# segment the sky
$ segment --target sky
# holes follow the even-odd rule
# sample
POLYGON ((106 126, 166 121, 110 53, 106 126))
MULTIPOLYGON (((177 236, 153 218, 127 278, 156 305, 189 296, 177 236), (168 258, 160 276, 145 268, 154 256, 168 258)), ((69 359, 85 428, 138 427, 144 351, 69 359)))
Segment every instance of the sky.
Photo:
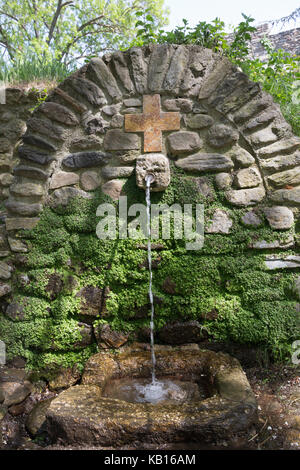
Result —
MULTIPOLYGON (((210 22, 217 17, 221 18, 227 25, 236 25, 242 20, 241 13, 245 13, 248 16, 255 18, 257 24, 287 16, 300 6, 300 0, 215 0, 165 0, 165 4, 169 7, 171 12, 170 17, 170 23, 167 29, 171 29, 181 24, 183 18, 187 19, 191 25, 195 25, 200 21, 205 21, 210 22)), ((295 27, 300 27, 300 22, 298 18, 298 23, 290 22, 286 29, 291 29, 295 27)), ((274 32, 277 32, 278 28, 274 28, 274 32)))

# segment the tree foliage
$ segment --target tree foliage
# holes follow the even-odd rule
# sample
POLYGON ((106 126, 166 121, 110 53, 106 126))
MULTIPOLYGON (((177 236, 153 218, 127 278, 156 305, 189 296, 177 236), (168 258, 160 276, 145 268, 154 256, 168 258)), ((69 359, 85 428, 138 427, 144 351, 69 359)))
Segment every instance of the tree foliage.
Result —
POLYGON ((135 34, 136 12, 140 10, 149 8, 158 28, 166 24, 167 10, 164 6, 164 0, 32 0, 0 0, 0 52, 3 58, 12 62, 19 60, 24 56, 37 58, 42 62, 56 60, 68 65, 75 61, 99 54, 104 51, 121 48, 132 40, 135 34))

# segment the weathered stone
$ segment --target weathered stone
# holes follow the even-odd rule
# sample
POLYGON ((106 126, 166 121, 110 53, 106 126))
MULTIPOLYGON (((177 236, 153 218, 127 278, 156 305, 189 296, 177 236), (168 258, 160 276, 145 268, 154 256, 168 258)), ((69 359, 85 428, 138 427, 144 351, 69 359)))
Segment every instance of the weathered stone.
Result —
POLYGON ((21 403, 32 391, 32 386, 27 380, 23 383, 15 382, 0 382, 0 398, 2 397, 3 404, 8 407, 12 405, 21 403))
POLYGON ((125 183, 125 180, 111 180, 106 183, 102 185, 102 192, 110 197, 114 200, 116 200, 120 197, 123 187, 125 183))
POLYGON ((231 174, 229 173, 220 173, 216 175, 215 179, 218 189, 223 190, 227 190, 231 188, 233 178, 231 174))
POLYGON ((257 152, 259 156, 259 157, 264 158, 275 157, 273 156, 282 155, 287 153, 291 153, 294 151, 299 150, 300 146, 300 138, 298 137, 292 137, 288 139, 280 140, 268 146, 258 150, 257 152))
POLYGON ((227 200, 232 204, 238 206, 249 206, 254 205, 263 200, 265 196, 265 190, 262 184, 256 188, 233 190, 227 191, 225 194, 227 200))
POLYGON ((292 211, 286 207, 276 206, 270 207, 264 209, 264 213, 272 229, 279 230, 288 229, 292 227, 294 223, 294 216, 292 211))
POLYGON ((146 176, 150 174, 154 176, 154 180, 151 184, 151 191, 158 192, 162 191, 166 189, 170 183, 170 172, 169 161, 164 155, 160 154, 152 154, 148 156, 142 156, 136 160, 136 181, 139 188, 146 189, 146 176))
POLYGON ((19 239, 15 239, 10 237, 8 237, 8 241, 10 248, 12 252, 22 253, 26 253, 28 252, 28 248, 26 243, 19 239))
POLYGON ((102 294, 103 296, 102 290, 96 287, 92 286, 86 286, 79 291, 76 295, 76 297, 80 297, 81 300, 80 315, 84 317, 96 317, 100 315, 102 303, 102 294))
POLYGON ((266 257, 265 266, 266 264, 267 269, 271 270, 284 269, 290 269, 299 268, 300 266, 300 256, 292 255, 280 258, 275 255, 271 255, 266 257))
POLYGON ((22 321, 25 319, 24 306, 25 306, 27 302, 27 298, 24 298, 24 299, 23 303, 16 302, 12 302, 7 306, 6 310, 5 315, 13 321, 22 321))
POLYGON ((258 147, 270 145, 278 140, 278 137, 273 131, 272 125, 268 127, 263 129, 255 132, 246 136, 246 138, 254 147, 258 147))
POLYGON ((55 159, 56 158, 52 155, 46 154, 47 153, 37 152, 27 147, 22 146, 18 148, 18 152, 20 157, 26 160, 29 160, 42 165, 45 165, 49 163, 55 159))
POLYGON ((0 279, 5 280, 7 280, 11 278, 12 273, 13 269, 11 266, 4 262, 0 261, 0 279))
POLYGON ((109 167, 107 166, 103 168, 101 173, 104 179, 108 179, 125 178, 130 177, 134 171, 134 167, 109 167))
POLYGON ((165 107, 167 111, 180 111, 184 113, 189 113, 192 111, 193 107, 193 103, 190 99, 182 98, 179 98, 175 99, 167 99, 163 102, 163 106, 165 107))
POLYGON ((197 114, 193 115, 190 115, 186 116, 185 120, 186 126, 192 129, 201 129, 206 128, 212 126, 212 125, 214 121, 212 117, 208 115, 202 114, 197 114))
POLYGON ((136 98, 128 98, 130 99, 125 99, 123 102, 125 106, 130 108, 131 107, 141 107, 142 105, 142 101, 140 99, 136 98))
POLYGON ((251 131, 253 131, 262 125, 267 124, 271 122, 277 117, 279 116, 280 112, 280 111, 276 105, 272 106, 271 106, 253 118, 244 125, 244 130, 251 131))
POLYGON ((104 139, 104 146, 105 150, 131 150, 140 149, 140 138, 135 134, 129 134, 122 131, 118 129, 114 129, 107 132, 104 139))
POLYGON ((79 381, 80 377, 80 373, 76 365, 74 367, 70 368, 63 368, 59 370, 51 380, 49 380, 49 386, 50 390, 55 391, 57 391, 65 389, 70 387, 74 385, 79 381))
POLYGON ((173 345, 178 345, 190 343, 197 343, 208 337, 207 336, 206 330, 204 330, 201 324, 196 321, 190 321, 188 322, 177 322, 165 325, 164 327, 160 329, 158 335, 160 340, 161 340, 165 343, 173 345))
POLYGON ((233 168, 233 164, 231 160, 228 156, 219 154, 213 154, 199 153, 176 161, 175 165, 178 167, 188 171, 199 171, 197 172, 211 171, 220 172, 225 170, 229 170, 233 168))
POLYGON ((124 122, 124 116, 120 114, 117 114, 112 117, 111 123, 110 123, 112 128, 123 128, 124 122))
POLYGON ((64 186, 67 186, 77 184, 79 181, 79 177, 80 176, 75 173, 59 171, 53 175, 50 181, 50 189, 55 189, 60 188, 64 186))
POLYGON ((202 48, 198 46, 189 46, 189 61, 185 71, 184 76, 182 80, 180 85, 181 93, 183 93, 187 96, 192 96, 196 98, 199 94, 204 82, 207 87, 206 79, 215 61, 215 57, 211 50, 202 48))
POLYGON ((5 138, 0 138, 0 153, 4 153, 9 152, 11 148, 11 144, 9 140, 4 137, 5 138))
POLYGON ((254 158, 249 152, 244 149, 240 147, 237 147, 232 149, 229 153, 229 154, 232 158, 237 164, 239 166, 243 168, 246 168, 250 166, 255 163, 255 159, 254 158))
POLYGON ((41 184, 35 183, 17 183, 15 182, 12 186, 11 184, 10 190, 11 194, 13 194, 17 196, 26 197, 35 196, 39 197, 43 196, 44 192, 44 188, 41 184))
POLYGON ((74 344, 75 349, 76 348, 83 348, 93 343, 93 331, 92 326, 81 322, 79 322, 78 325, 81 337, 81 339, 74 344))
POLYGON ((266 249, 269 250, 278 249, 278 248, 282 249, 286 249, 290 248, 294 246, 294 239, 293 235, 290 235, 287 239, 283 240, 268 241, 264 240, 255 241, 255 242, 249 244, 249 248, 264 250, 266 249))
POLYGON ((275 202, 289 204, 293 205, 296 204, 296 205, 300 204, 300 187, 296 187, 296 188, 287 189, 283 189, 275 191, 270 195, 270 199, 275 202))
POLYGON ((219 233, 228 234, 233 224, 232 220, 230 218, 226 212, 220 209, 217 209, 214 213, 211 220, 209 220, 207 225, 205 228, 205 232, 208 233, 219 233))
POLYGON ((91 149, 94 150, 98 150, 102 148, 103 140, 97 136, 95 135, 89 135, 89 137, 76 137, 71 141, 70 146, 70 151, 74 152, 79 151, 86 151, 91 149))
POLYGON ((13 175, 12 175, 8 173, 4 173, 0 175, 0 185, 5 187, 9 187, 13 181, 13 175))
POLYGON ((99 347, 106 349, 115 348, 119 348, 125 344, 128 340, 129 335, 121 332, 112 330, 109 324, 104 324, 102 325, 94 325, 94 333, 99 347))
POLYGON ((33 167, 25 165, 21 165, 16 167, 13 171, 14 175, 19 176, 29 177, 35 179, 45 181, 47 180, 49 176, 48 172, 36 167, 33 167))
POLYGON ((62 102, 68 106, 68 107, 71 106, 77 113, 81 114, 87 111, 87 107, 82 102, 82 100, 79 101, 71 96, 68 92, 65 91, 61 88, 65 85, 61 85, 61 86, 55 88, 51 94, 50 96, 52 97, 52 95, 57 95, 59 99, 59 102, 64 101, 62 102))
POLYGON ((107 153, 99 152, 82 152, 80 153, 72 154, 67 157, 62 161, 63 165, 67 168, 75 169, 95 167, 104 165, 108 162, 111 157, 111 155, 107 153))
POLYGON ((35 146, 47 151, 51 152, 55 152, 57 149, 57 147, 56 146, 41 138, 34 135, 32 135, 28 134, 28 135, 23 136, 23 142, 26 144, 35 146))
POLYGON ((161 44, 153 48, 150 59, 148 73, 148 87, 151 92, 161 92, 164 79, 169 66, 170 57, 172 52, 172 50, 169 44, 161 44))
POLYGON ((122 110, 122 114, 126 115, 127 114, 141 114, 142 112, 141 108, 138 108, 133 107, 129 108, 126 108, 122 110))
POLYGON ((3 297, 11 292, 11 290, 12 290, 10 285, 6 284, 0 283, 0 297, 3 297))
POLYGON ((117 83, 114 77, 102 59, 98 58, 93 58, 89 64, 87 69, 87 73, 97 84, 101 88, 103 87, 111 98, 115 102, 119 101, 122 97, 121 93, 117 85, 117 83))
POLYGON ((251 167, 249 168, 243 169, 237 172, 234 182, 238 188, 250 188, 257 187, 262 181, 262 179, 259 171, 257 167, 251 167))
POLYGON ((249 101, 250 98, 255 96, 260 92, 261 88, 259 84, 251 81, 247 75, 240 71, 234 70, 232 74, 228 74, 208 99, 208 103, 219 111, 225 114, 236 111, 249 101))
POLYGON ((134 80, 136 89, 138 93, 142 95, 147 93, 148 89, 147 85, 148 73, 148 67, 144 57, 142 48, 134 47, 129 51, 131 61, 134 80))
POLYGON ((35 405, 29 414, 26 420, 26 428, 29 433, 31 437, 35 437, 44 432, 46 432, 46 413, 54 397, 39 402, 35 404, 35 405))
POLYGON ((29 230, 35 227, 38 223, 40 219, 38 218, 26 218, 20 217, 18 218, 6 218, 6 228, 8 231, 13 230, 17 230, 22 229, 29 230))
POLYGON ((296 152, 295 154, 291 155, 284 155, 271 158, 262 160, 260 160, 260 165, 264 172, 269 173, 278 171, 282 171, 300 165, 300 152, 296 152))
POLYGON ((234 121, 237 123, 243 123, 255 116, 274 104, 270 95, 264 93, 259 95, 247 103, 239 110, 234 114, 234 121))
POLYGON ((59 207, 61 206, 66 207, 69 203, 71 199, 76 198, 81 198, 90 199, 91 195, 79 189, 71 187, 63 187, 65 188, 56 189, 52 194, 49 199, 49 203, 50 207, 54 209, 59 207))
POLYGON ((67 80, 67 84, 71 86, 77 93, 87 99, 87 101, 93 105, 100 106, 106 104, 106 99, 102 91, 96 84, 91 81, 81 77, 72 77, 71 79, 67 80))
POLYGON ((97 172, 93 171, 87 171, 81 174, 80 181, 82 188, 86 191, 92 191, 99 187, 101 183, 101 179, 97 172))
POLYGON ((294 287, 294 291, 298 298, 299 301, 300 299, 300 276, 298 276, 295 280, 294 287))
POLYGON ((280 173, 274 174, 268 177, 268 180, 272 185, 273 186, 277 188, 283 187, 287 185, 290 186, 296 186, 300 184, 300 165, 298 168, 294 168, 280 173))
POLYGON ((210 178, 204 177, 206 176, 203 176, 199 177, 192 177, 192 181, 195 183, 199 194, 200 194, 205 197, 206 201, 206 203, 209 202, 213 201, 215 198, 215 193, 212 185, 209 179, 210 178))
POLYGON ((170 150, 174 155, 178 155, 191 152, 198 150, 202 147, 202 141, 197 133, 193 132, 187 132, 183 131, 181 132, 177 132, 172 134, 167 138, 170 150))
POLYGON ((39 111, 43 112, 49 119, 62 123, 69 126, 75 126, 79 124, 78 120, 74 113, 64 106, 53 102, 43 102, 39 107, 39 111))
POLYGON ((119 113, 120 110, 122 105, 120 104, 117 104, 113 105, 109 105, 105 106, 102 108, 102 112, 108 116, 112 116, 118 113, 119 113))
POLYGON ((186 402, 171 406, 162 404, 152 405, 148 403, 130 403, 106 397, 102 392, 104 385, 114 379, 124 377, 151 378, 151 356, 149 351, 127 351, 114 355, 104 352, 91 357, 87 363, 82 385, 71 388, 63 392, 52 401, 47 413, 47 428, 52 442, 58 441, 65 444, 73 445, 78 443, 101 446, 121 445, 136 442, 147 442, 154 439, 164 442, 185 441, 190 438, 191 432, 198 441, 212 441, 226 437, 230 439, 238 432, 247 430, 256 419, 256 401, 246 377, 237 361, 227 355, 191 348, 175 351, 169 347, 165 350, 156 347, 157 369, 161 377, 178 376, 183 380, 195 383, 202 374, 208 374, 208 383, 216 384, 214 396, 201 402, 186 402))
POLYGON ((225 76, 233 73, 234 68, 231 62, 226 58, 221 56, 216 59, 208 74, 204 78, 201 84, 201 88, 198 96, 199 100, 209 98, 219 85, 223 81, 225 76))
POLYGON ((208 142, 212 147, 219 148, 234 144, 238 141, 239 135, 238 131, 226 125, 222 124, 216 124, 208 131, 208 142))
POLYGON ((244 225, 248 226, 257 227, 261 226, 263 222, 261 218, 253 211, 249 211, 242 217, 242 221, 244 225))
POLYGON ((175 51, 171 59, 170 65, 167 71, 162 88, 166 91, 176 94, 179 92, 180 84, 186 71, 187 66, 189 59, 189 50, 184 46, 179 46, 175 51))
POLYGON ((124 54, 120 52, 115 52, 112 56, 112 58, 111 62, 122 84, 125 89, 129 94, 133 94, 134 92, 134 86, 131 79, 129 69, 129 65, 124 54))
POLYGON ((31 117, 27 122, 27 128, 32 132, 37 132, 39 133, 47 136, 51 136, 51 139, 58 141, 63 141, 65 133, 64 129, 58 126, 57 126, 50 121, 44 119, 40 119, 36 117, 31 117))
POLYGON ((87 113, 83 114, 82 118, 82 122, 84 129, 84 130, 87 135, 104 134, 105 134, 107 130, 110 126, 109 122, 102 118, 101 113, 100 113, 93 115, 89 110, 87 113))
POLYGON ((29 204, 21 202, 10 200, 9 200, 5 203, 6 209, 15 214, 17 214, 21 216, 35 216, 39 214, 42 210, 43 206, 40 204, 32 203, 34 204, 29 204))

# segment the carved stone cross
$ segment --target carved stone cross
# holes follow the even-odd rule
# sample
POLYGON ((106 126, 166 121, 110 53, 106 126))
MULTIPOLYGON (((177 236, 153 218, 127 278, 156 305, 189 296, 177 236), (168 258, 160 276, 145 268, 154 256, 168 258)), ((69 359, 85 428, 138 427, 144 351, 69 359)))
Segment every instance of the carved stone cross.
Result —
POLYGON ((144 153, 155 152, 162 152, 162 131, 180 130, 180 114, 177 112, 166 112, 168 113, 161 112, 161 108, 160 95, 156 94, 157 95, 143 95, 143 114, 125 115, 125 132, 144 132, 144 153))

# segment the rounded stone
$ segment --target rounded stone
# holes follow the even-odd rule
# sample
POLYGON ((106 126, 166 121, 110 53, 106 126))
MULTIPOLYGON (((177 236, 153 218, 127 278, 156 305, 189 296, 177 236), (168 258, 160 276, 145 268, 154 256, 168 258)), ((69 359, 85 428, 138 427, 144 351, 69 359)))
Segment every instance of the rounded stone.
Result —
POLYGON ((220 173, 216 175, 215 179, 218 189, 223 190, 229 189, 231 188, 232 180, 233 179, 231 174, 227 173, 220 173))
POLYGON ((208 137, 208 142, 212 147, 219 148, 228 146, 233 144, 237 142, 239 138, 239 134, 238 131, 229 126, 222 124, 216 124, 209 130, 208 137))
POLYGON ((271 227, 275 230, 283 230, 288 229, 292 227, 294 223, 294 217, 293 213, 289 208, 282 206, 274 206, 276 207, 265 208, 264 213, 271 227))
POLYGON ((114 200, 116 200, 120 197, 122 190, 123 187, 125 183, 125 180, 117 179, 113 180, 111 180, 106 183, 102 185, 102 192, 110 197, 114 200))
POLYGON ((257 227, 261 225, 262 225, 263 222, 261 218, 253 211, 248 211, 242 218, 242 223, 247 226, 257 227))
POLYGON ((101 179, 98 173, 94 171, 87 171, 81 174, 80 181, 81 187, 86 191, 92 191, 99 187, 101 183, 101 179))
POLYGON ((252 167, 250 168, 246 168, 241 170, 237 172, 234 182, 237 187, 241 189, 257 187, 262 181, 262 179, 259 171, 257 167, 252 167))

